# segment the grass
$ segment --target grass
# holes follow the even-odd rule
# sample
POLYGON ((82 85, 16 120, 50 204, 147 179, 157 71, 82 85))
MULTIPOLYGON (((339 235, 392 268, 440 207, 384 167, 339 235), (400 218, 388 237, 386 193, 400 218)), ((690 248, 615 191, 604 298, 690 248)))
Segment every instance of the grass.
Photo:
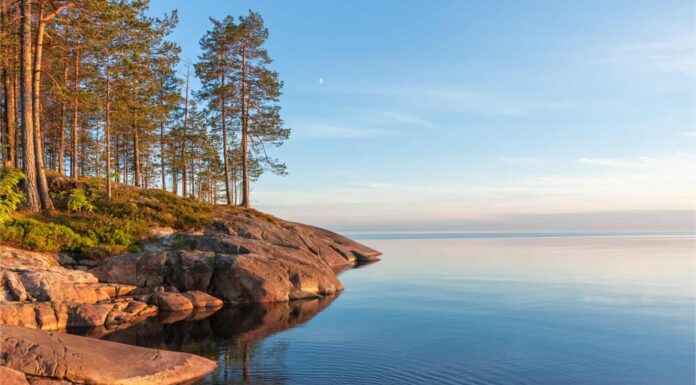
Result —
POLYGON ((94 178, 83 178, 80 187, 52 195, 57 210, 48 213, 34 214, 21 210, 13 212, 0 223, 0 241, 30 250, 52 252, 63 251, 73 253, 78 259, 86 257, 100 257, 139 250, 139 243, 148 238, 152 227, 171 227, 175 229, 190 231, 202 229, 212 224, 213 205, 181 197, 165 191, 130 188, 115 189, 111 200, 107 200, 100 188, 105 183, 94 178))

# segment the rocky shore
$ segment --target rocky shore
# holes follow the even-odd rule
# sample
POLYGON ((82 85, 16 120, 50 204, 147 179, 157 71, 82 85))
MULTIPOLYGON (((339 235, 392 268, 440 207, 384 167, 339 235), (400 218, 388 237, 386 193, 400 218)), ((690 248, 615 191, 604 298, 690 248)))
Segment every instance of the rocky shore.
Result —
POLYGON ((77 262, 68 256, 31 252, 0 244, 0 335, 2 342, 1 364, 3 384, 143 384, 148 383, 169 384, 184 383, 204 375, 215 367, 215 362, 200 357, 156 349, 148 349, 62 333, 67 328, 90 328, 89 336, 102 337, 130 327, 154 316, 166 318, 169 313, 178 320, 196 315, 205 318, 226 304, 235 305, 317 299, 329 296, 344 289, 335 273, 356 264, 375 261, 380 253, 365 246, 327 230, 283 220, 253 211, 220 208, 216 213, 212 225, 200 232, 185 232, 161 229, 142 245, 143 252, 119 255, 100 260, 81 259, 77 262), (128 362, 115 367, 109 362, 128 362))

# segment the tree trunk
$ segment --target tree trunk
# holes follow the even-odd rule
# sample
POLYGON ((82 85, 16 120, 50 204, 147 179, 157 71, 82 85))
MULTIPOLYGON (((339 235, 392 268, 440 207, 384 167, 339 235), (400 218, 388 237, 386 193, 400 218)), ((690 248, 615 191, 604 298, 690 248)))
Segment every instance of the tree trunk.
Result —
MULTIPOLYGON (((65 150, 65 136, 67 108, 67 100, 64 96, 61 101, 60 122, 59 142, 58 165, 58 172, 63 176, 65 172, 64 168, 65 166, 64 158, 65 150)), ((63 79, 63 83, 67 88, 68 80, 68 56, 67 51, 64 57, 63 79)))
POLYGON ((136 113, 133 113, 133 119, 132 126, 134 142, 133 141, 134 161, 134 184, 137 188, 141 186, 141 171, 140 154, 139 131, 137 125, 137 117, 136 113))
POLYGON ((189 167, 190 182, 190 186, 189 191, 190 191, 189 195, 193 196, 195 199, 195 168, 193 159, 191 159, 189 167))
POLYGON ((116 175, 117 175, 116 182, 117 184, 121 182, 121 175, 120 158, 121 154, 120 149, 120 136, 116 135, 114 139, 115 149, 115 154, 114 158, 116 163, 115 165, 116 175))
POLYGON ((128 178, 128 144, 128 138, 127 140, 125 136, 123 136, 123 141, 122 145, 123 151, 123 183, 127 184, 129 183, 128 178))
POLYGON ((78 178, 78 102, 79 80, 80 58, 80 49, 77 47, 75 54, 75 61, 73 93, 73 122, 71 136, 72 143, 71 170, 71 178, 78 178))
POLYGON ((185 105, 185 110, 183 127, 182 144, 181 156, 182 168, 182 196, 187 197, 187 165, 186 152, 187 130, 188 117, 189 103, 189 86, 190 68, 187 64, 187 69, 185 105))
POLYGON ((38 193, 38 189, 36 174, 34 136, 32 94, 31 96, 32 84, 32 64, 31 51, 32 47, 31 30, 31 4, 30 0, 21 0, 22 19, 21 38, 21 91, 23 123, 23 169, 26 178, 25 183, 25 198, 28 209, 33 212, 38 212, 40 209, 40 198, 38 193))
POLYGON ((241 148, 242 154, 242 200, 241 205, 247 208, 250 206, 249 195, 249 175, 248 152, 248 118, 246 98, 246 51, 244 47, 242 50, 242 74, 241 97, 242 130, 241 148))
POLYGON ((232 186, 233 204, 237 206, 238 200, 238 188, 237 184, 238 182, 237 178, 238 174, 238 169, 235 167, 233 167, 232 178, 232 186))
MULTIPOLYGON (((4 121, 4 143, 5 147, 3 153, 5 157, 3 165, 7 164, 10 167, 17 167, 17 145, 16 141, 17 135, 17 106, 15 82, 15 72, 12 68, 12 60, 16 54, 16 48, 10 45, 8 40, 7 44, 2 44, 7 48, 2 51, 2 58, 1 59, 3 67, 2 78, 4 90, 4 113, 3 117, 4 121)), ((11 33, 15 31, 11 26, 11 19, 13 15, 10 14, 10 1, 6 0, 2 0, 2 25, 7 29, 3 32, 11 33)))
POLYGON ((10 71, 5 68, 3 79, 5 90, 5 100, 4 113, 6 133, 6 160, 11 167, 17 167, 16 140, 17 132, 16 125, 17 119, 16 112, 16 100, 15 89, 10 71))
POLYGON ((161 171, 160 169, 161 175, 161 187, 163 191, 167 192, 166 183, 165 158, 165 135, 163 119, 164 118, 160 117, 160 161, 161 171))
POLYGON ((172 173, 172 192, 176 195, 178 195, 178 171, 174 170, 172 173))
POLYGON ((142 185, 145 189, 149 189, 150 169, 150 160, 149 156, 146 155, 144 161, 144 173, 143 178, 142 185))
POLYGON ((43 210, 53 210, 53 204, 49 194, 44 165, 43 139, 40 115, 41 115, 41 106, 40 102, 41 98, 41 75, 43 55, 43 39, 45 31, 45 22, 43 19, 43 8, 39 4, 39 11, 37 19, 38 23, 35 50, 33 85, 32 95, 33 97, 33 111, 34 139, 38 190, 43 210))
MULTIPOLYGON (((223 147, 222 152, 223 152, 225 185, 226 195, 226 201, 228 205, 232 205, 231 195, 229 169, 227 136, 226 113, 226 99, 223 92, 221 100, 221 113, 222 125, 223 143, 223 147)), ((224 89, 225 83, 225 79, 224 74, 221 78, 222 89, 224 89)))
POLYGON ((109 68, 108 64, 105 70, 106 78, 106 89, 105 112, 105 134, 106 156, 106 171, 105 175, 106 181, 106 195, 108 201, 112 198, 111 153, 111 147, 110 118, 111 108, 110 97, 111 97, 109 68))

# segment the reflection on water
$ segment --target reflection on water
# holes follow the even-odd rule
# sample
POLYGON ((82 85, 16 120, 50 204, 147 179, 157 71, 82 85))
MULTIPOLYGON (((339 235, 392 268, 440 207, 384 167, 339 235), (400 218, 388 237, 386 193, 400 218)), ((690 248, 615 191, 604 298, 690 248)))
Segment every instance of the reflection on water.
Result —
MULTIPOLYGON (((247 383, 253 375, 256 381, 266 382, 261 373, 252 373, 251 362, 269 354, 276 359, 282 359, 286 350, 283 346, 276 347, 271 351, 259 347, 259 342, 274 334, 303 324, 330 305, 338 296, 337 295, 319 299, 303 300, 286 303, 256 304, 243 306, 227 307, 218 310, 200 309, 193 312, 177 312, 163 313, 143 323, 103 336, 106 340, 140 346, 193 353, 218 361, 219 369, 202 383, 223 384, 247 383)), ((283 383, 285 375, 275 371, 272 383, 283 383)), ((92 335, 92 331, 84 331, 80 334, 92 335)))
POLYGON ((218 361, 219 368, 199 384, 473 384, 570 384, 693 385, 695 367, 694 236, 641 236, 606 237, 538 237, 466 238, 443 237, 384 239, 375 234, 366 243, 384 253, 380 262, 340 274, 346 289, 339 297, 299 302, 225 308, 213 314, 173 314, 102 337, 131 344, 196 353, 218 361))

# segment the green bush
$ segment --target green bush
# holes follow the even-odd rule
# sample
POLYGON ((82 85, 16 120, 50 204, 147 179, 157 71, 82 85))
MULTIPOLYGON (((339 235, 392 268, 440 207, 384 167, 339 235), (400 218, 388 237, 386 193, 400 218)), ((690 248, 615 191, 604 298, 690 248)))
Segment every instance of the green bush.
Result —
POLYGON ((0 222, 0 240, 16 244, 21 245, 24 234, 24 229, 20 226, 15 226, 9 221, 6 222, 0 222))
POLYGON ((83 213, 90 213, 93 211, 94 207, 85 194, 84 190, 80 188, 76 188, 71 191, 69 196, 68 207, 69 211, 74 212, 83 213))
POLYGON ((63 250, 76 252, 88 249, 94 247, 95 243, 90 239, 77 234, 71 229, 65 226, 52 223, 43 222, 33 219, 16 219, 5 223, 0 229, 2 235, 2 239, 17 243, 31 250, 53 252, 63 250))
POLYGON ((123 219, 98 214, 85 217, 71 217, 61 218, 60 221, 66 226, 99 244, 106 245, 116 245, 127 246, 147 236, 149 230, 146 222, 139 220, 123 219))
POLYGON ((110 255, 139 250, 139 243, 149 236, 151 226, 166 226, 188 231, 202 229, 212 224, 213 205, 181 197, 169 192, 131 188, 115 189, 112 199, 108 200, 101 190, 98 179, 86 177, 80 180, 80 187, 60 193, 52 193, 58 210, 42 214, 20 213, 13 214, 24 196, 15 188, 23 176, 18 172, 9 177, 10 171, 3 171, 0 187, 0 218, 6 218, 0 221, 0 241, 12 243, 32 250, 49 251, 74 251, 76 258, 103 258, 110 255), (4 199, 7 194, 14 194, 8 199, 4 199))
POLYGON ((18 190, 17 186, 25 177, 23 173, 19 170, 2 167, 0 170, 0 223, 5 223, 11 219, 11 215, 25 198, 24 194, 18 190))

